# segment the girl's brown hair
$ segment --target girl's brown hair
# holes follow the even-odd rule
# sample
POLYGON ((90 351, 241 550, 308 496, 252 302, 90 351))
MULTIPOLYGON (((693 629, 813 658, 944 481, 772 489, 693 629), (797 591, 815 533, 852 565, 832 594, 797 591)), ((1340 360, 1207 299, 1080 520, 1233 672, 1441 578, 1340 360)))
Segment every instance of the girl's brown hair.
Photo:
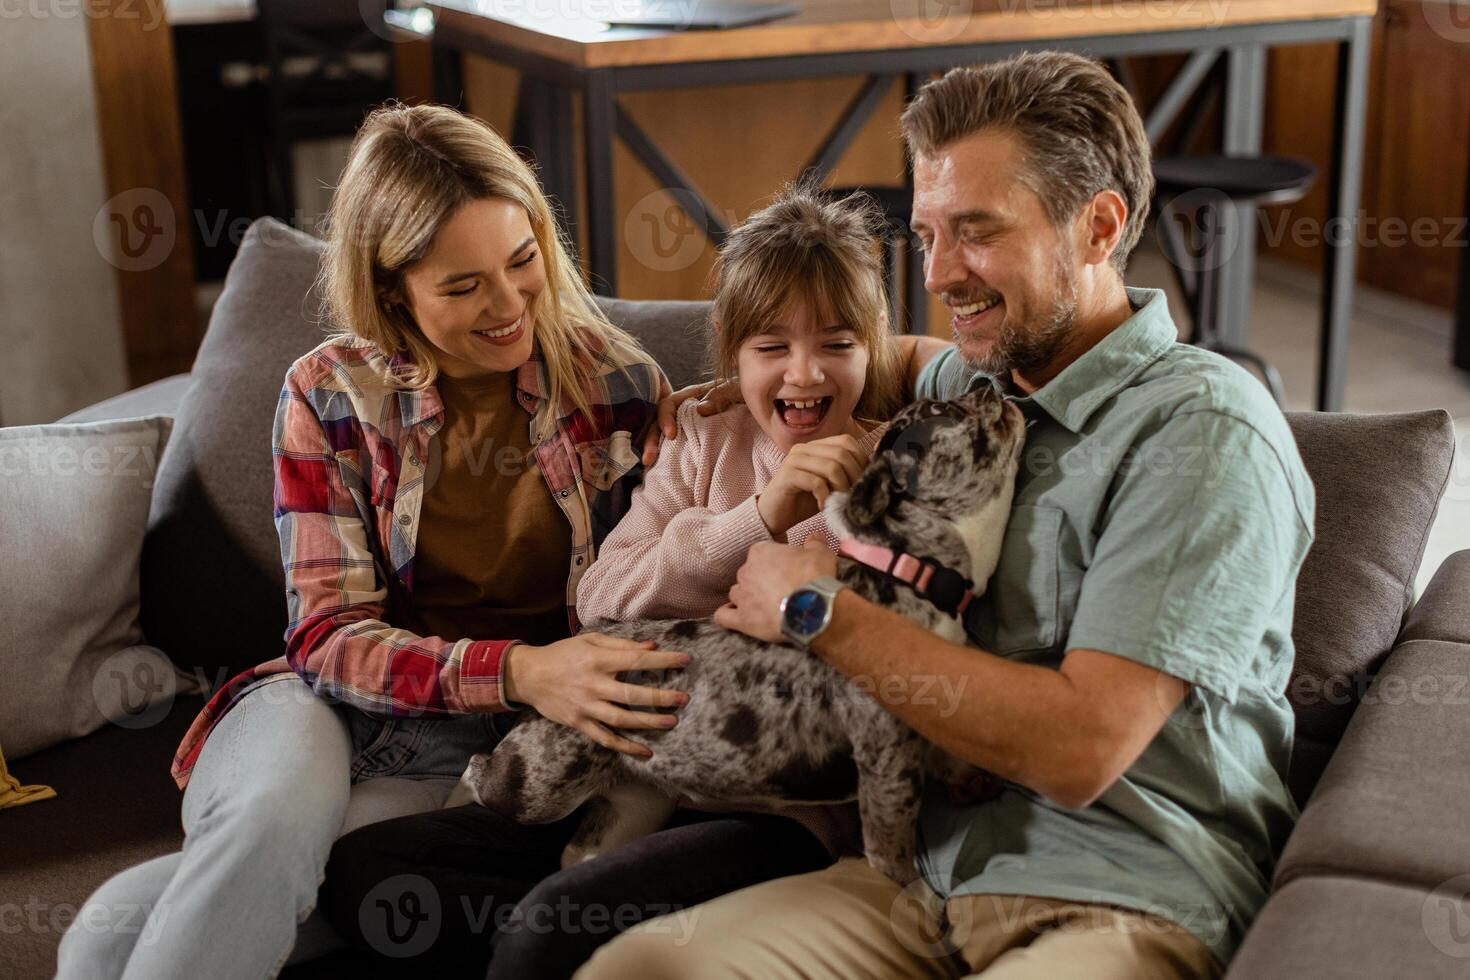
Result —
POLYGON ((879 236, 884 217, 871 198, 856 194, 838 201, 809 181, 786 186, 770 205, 752 214, 729 234, 717 259, 713 320, 716 326, 715 372, 720 379, 734 377, 741 345, 776 322, 792 300, 800 300, 853 330, 869 355, 865 384, 854 414, 869 419, 887 419, 900 404, 901 365, 888 322, 888 301, 879 236))
MULTIPOLYGON (((586 415, 591 415, 585 389, 597 361, 587 349, 580 331, 589 329, 609 341, 633 345, 631 338, 606 320, 588 291, 532 170, 493 129, 479 120, 443 106, 388 104, 371 113, 357 132, 327 215, 326 246, 319 284, 337 342, 371 344, 386 356, 406 350, 414 363, 398 376, 404 387, 422 390, 438 378, 437 349, 423 334, 402 302, 404 272, 427 254, 439 229, 460 207, 473 200, 502 197, 524 208, 545 268, 546 286, 529 308, 535 339, 547 372, 551 404, 559 407, 565 398, 586 415)), ((556 411, 547 414, 553 425, 556 411)))

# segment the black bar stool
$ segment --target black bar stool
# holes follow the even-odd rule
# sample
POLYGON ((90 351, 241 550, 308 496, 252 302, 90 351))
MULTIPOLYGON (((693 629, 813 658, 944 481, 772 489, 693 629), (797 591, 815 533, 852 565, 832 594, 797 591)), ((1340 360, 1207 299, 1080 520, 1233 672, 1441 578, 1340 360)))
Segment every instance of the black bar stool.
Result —
POLYGON ((908 262, 923 261, 909 228, 912 210, 912 192, 904 187, 876 186, 850 186, 826 189, 826 193, 837 199, 860 193, 874 199, 885 216, 885 231, 883 237, 883 261, 890 306, 890 319, 896 329, 904 333, 927 334, 927 293, 921 285, 915 288, 914 277, 908 277, 908 289, 900 289, 897 258, 901 242, 908 262))
POLYGON ((1217 321, 1220 267, 1233 251, 1236 235, 1253 233, 1253 226, 1235 230, 1232 226, 1240 204, 1255 209, 1265 205, 1291 203, 1301 199, 1316 181, 1317 169, 1311 162, 1294 158, 1267 156, 1167 156, 1154 158, 1159 242, 1187 298, 1193 325, 1192 344, 1255 367, 1278 404, 1285 403, 1284 387, 1279 371, 1256 352, 1230 345, 1221 338, 1217 321), (1171 219, 1177 213, 1189 217, 1190 232, 1187 236, 1171 219))

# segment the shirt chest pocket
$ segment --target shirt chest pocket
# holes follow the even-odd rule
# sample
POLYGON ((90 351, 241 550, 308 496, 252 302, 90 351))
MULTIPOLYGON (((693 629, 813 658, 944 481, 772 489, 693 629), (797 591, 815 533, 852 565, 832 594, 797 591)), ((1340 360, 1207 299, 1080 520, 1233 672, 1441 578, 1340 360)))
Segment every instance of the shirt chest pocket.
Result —
POLYGON ((988 583, 979 639, 984 647, 999 655, 1009 656, 1030 651, 1052 650, 1059 644, 1061 596, 1060 554, 1063 514, 1058 508, 1040 505, 1018 505, 1012 509, 996 571, 988 583))
POLYGON ((605 441, 589 449, 584 456, 583 481, 599 491, 606 491, 640 464, 640 457, 633 447, 630 433, 625 430, 617 430, 605 441))

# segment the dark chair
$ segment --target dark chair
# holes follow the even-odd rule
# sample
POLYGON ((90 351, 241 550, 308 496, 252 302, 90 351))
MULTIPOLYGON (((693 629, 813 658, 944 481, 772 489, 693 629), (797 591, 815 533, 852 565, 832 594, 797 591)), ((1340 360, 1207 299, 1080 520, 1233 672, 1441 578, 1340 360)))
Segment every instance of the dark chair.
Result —
POLYGON ((1293 158, 1265 156, 1165 156, 1154 159, 1159 240, 1187 298, 1193 327, 1190 343, 1256 367, 1278 405, 1284 403, 1284 387, 1278 370, 1261 356, 1249 350, 1233 346, 1221 338, 1217 321, 1220 267, 1233 250, 1236 231, 1232 219, 1240 204, 1256 208, 1267 205, 1289 203, 1302 199, 1315 181, 1318 171, 1310 162, 1293 158), (1171 216, 1183 213, 1189 220, 1188 235, 1175 224, 1171 216))
POLYGON ((296 208, 291 147, 304 140, 352 136, 369 109, 394 96, 394 81, 391 45, 383 17, 390 0, 259 0, 260 21, 265 43, 269 121, 269 204, 272 215, 291 223, 296 208))
POLYGON ((904 187, 868 186, 831 187, 827 192, 837 199, 861 192, 874 199, 884 214, 886 227, 883 237, 884 272, 889 296, 891 321, 897 331, 904 333, 927 334, 927 293, 923 286, 922 275, 915 275, 911 267, 906 288, 900 288, 897 256, 901 243, 908 263, 917 262, 922 269, 923 257, 909 228, 912 210, 912 191, 904 187))

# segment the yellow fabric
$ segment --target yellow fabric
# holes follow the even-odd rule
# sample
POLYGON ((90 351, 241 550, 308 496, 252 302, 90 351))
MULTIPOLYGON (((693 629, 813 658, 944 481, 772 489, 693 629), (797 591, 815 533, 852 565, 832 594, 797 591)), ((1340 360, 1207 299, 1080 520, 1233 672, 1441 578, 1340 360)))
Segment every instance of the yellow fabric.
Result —
POLYGON ((51 787, 37 784, 23 785, 9 773, 3 754, 3 750, 0 750, 0 809, 23 804, 35 802, 56 796, 56 791, 51 787))

